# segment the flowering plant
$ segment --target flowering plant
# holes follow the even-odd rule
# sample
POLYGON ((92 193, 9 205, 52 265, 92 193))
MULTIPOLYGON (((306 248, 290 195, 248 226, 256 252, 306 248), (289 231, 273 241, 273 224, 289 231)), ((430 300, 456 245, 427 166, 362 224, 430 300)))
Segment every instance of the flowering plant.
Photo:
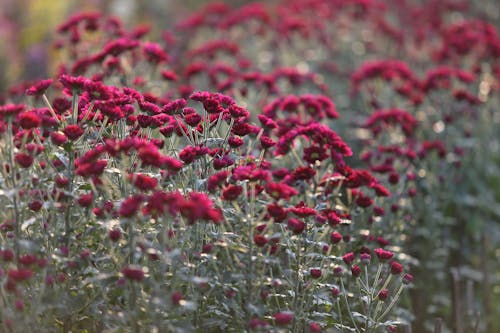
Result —
MULTIPOLYGON (((255 3, 234 9, 219 3, 207 5, 193 16, 178 23, 176 31, 186 42, 177 41, 173 32, 165 31, 160 42, 147 41, 149 29, 141 25, 128 31, 118 19, 94 13, 78 13, 59 26, 56 45, 64 59, 56 76, 12 89, 0 109, 0 194, 2 198, 0 267, 1 295, 0 323, 4 331, 81 331, 240 332, 390 332, 428 314, 410 302, 405 290, 427 279, 422 272, 433 269, 422 252, 435 249, 431 221, 440 227, 439 233, 457 232, 450 215, 434 216, 456 203, 453 198, 435 202, 450 191, 447 187, 462 176, 461 161, 473 146, 466 144, 471 122, 484 123, 481 107, 496 99, 498 68, 494 61, 500 42, 493 25, 474 21, 440 28, 440 45, 426 45, 423 51, 434 58, 423 77, 413 69, 422 59, 395 60, 387 45, 410 49, 421 43, 420 34, 432 33, 433 26, 405 35, 390 25, 386 18, 399 16, 380 2, 298 1, 271 6, 255 3), (456 29, 469 31, 486 43, 461 45, 456 36, 456 29), (341 70, 325 59, 344 61, 351 52, 359 56, 341 70), (315 20, 317 12, 334 22, 331 26, 315 20), (385 60, 370 60, 365 50, 383 55, 385 60), (352 46, 341 42, 351 27, 352 46), (367 29, 373 29, 381 41, 375 44, 367 29), (479 66, 492 61, 492 73, 479 66), (258 50, 249 46, 258 35, 258 50), (200 44, 206 36, 210 31, 214 38, 200 44), (466 68, 460 61, 473 63, 473 68, 466 68), (276 15, 287 18, 278 24, 276 15), (284 52, 270 52, 275 46, 284 52)), ((428 10, 437 4, 407 6, 428 10)), ((478 147, 487 147, 490 141, 478 141, 478 147)), ((446 8, 437 8, 444 18, 446 8)))

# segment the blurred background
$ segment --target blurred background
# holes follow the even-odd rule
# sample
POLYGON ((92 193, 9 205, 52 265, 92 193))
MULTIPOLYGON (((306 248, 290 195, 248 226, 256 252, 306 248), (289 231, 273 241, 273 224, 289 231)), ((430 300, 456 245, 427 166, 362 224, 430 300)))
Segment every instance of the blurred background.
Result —
MULTIPOLYGON (((159 31, 171 27, 180 17, 185 17, 198 8, 210 2, 205 0, 63 0, 0 0, 0 95, 6 91, 11 84, 24 80, 30 80, 40 78, 45 78, 53 72, 56 63, 51 45, 56 27, 72 14, 78 11, 99 11, 106 14, 120 17, 126 26, 132 26, 137 24, 152 23, 152 37, 159 31)), ((252 1, 244 0, 233 0, 224 2, 237 6, 252 1)))

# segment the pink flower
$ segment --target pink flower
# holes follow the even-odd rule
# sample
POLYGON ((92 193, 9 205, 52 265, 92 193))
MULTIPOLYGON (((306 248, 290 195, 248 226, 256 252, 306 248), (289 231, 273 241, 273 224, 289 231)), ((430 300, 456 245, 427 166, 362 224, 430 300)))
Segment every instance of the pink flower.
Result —
POLYGON ((348 265, 351 265, 355 258, 355 254, 352 252, 348 252, 350 253, 347 253, 343 256, 342 257, 343 261, 348 265))
POLYGON ((374 250, 374 251, 379 260, 384 261, 391 259, 393 257, 394 253, 390 251, 385 250, 381 248, 378 248, 374 250))
POLYGON ((287 311, 285 312, 281 312, 274 314, 274 319, 277 325, 282 326, 284 326, 292 322, 294 318, 294 314, 291 312, 287 311))
POLYGON ((312 333, 321 333, 322 329, 321 325, 320 324, 315 322, 311 322, 308 326, 309 328, 309 332, 312 333))
POLYGON ((26 90, 26 94, 30 96, 40 96, 44 94, 48 87, 52 84, 53 80, 52 79, 48 79, 46 80, 42 80, 38 82, 26 90))

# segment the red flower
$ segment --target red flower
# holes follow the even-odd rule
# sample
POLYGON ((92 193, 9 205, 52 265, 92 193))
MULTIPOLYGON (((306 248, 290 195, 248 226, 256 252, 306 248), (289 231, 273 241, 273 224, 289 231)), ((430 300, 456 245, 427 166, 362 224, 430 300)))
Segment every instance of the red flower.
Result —
POLYGON ((348 252, 350 253, 346 253, 342 258, 344 262, 348 265, 351 265, 355 258, 355 254, 352 252, 348 252))
POLYGON ((8 104, 6 105, 0 106, 0 118, 13 117, 14 117, 19 114, 25 110, 25 105, 19 104, 8 104))
POLYGON ((122 271, 121 271, 125 278, 131 280, 140 282, 144 277, 145 275, 143 269, 139 266, 131 265, 122 269, 122 271))
POLYGON ((93 201, 93 194, 91 193, 87 194, 83 194, 77 199, 77 203, 82 207, 90 207, 93 201))
POLYGON ((261 146, 265 149, 267 149, 272 147, 277 144, 276 143, 276 142, 271 139, 270 137, 263 135, 260 140, 261 144, 261 146))
POLYGON ((359 277, 361 273, 361 268, 357 265, 352 265, 351 268, 351 272, 353 277, 359 277))
POLYGON ((29 266, 34 264, 37 263, 38 259, 36 255, 25 254, 25 255, 20 256, 18 259, 19 263, 25 266, 29 266))
POLYGON ((51 141, 56 145, 61 146, 66 143, 68 139, 64 133, 62 132, 51 132, 50 135, 51 141))
POLYGON ((303 159, 308 162, 312 164, 313 164, 317 161, 321 161, 325 160, 328 156, 328 154, 325 149, 322 148, 318 146, 312 146, 304 149, 303 154, 303 159))
POLYGON ((201 122, 202 118, 199 114, 195 113, 191 113, 189 114, 185 114, 184 116, 184 120, 186 123, 187 124, 192 127, 195 127, 201 122))
POLYGON ((52 79, 48 79, 46 80, 42 80, 38 82, 26 90, 26 94, 30 96, 40 96, 44 94, 48 87, 52 84, 53 80, 52 79))
POLYGON ((223 189, 222 194, 222 199, 225 200, 229 201, 236 200, 239 195, 243 192, 243 188, 241 186, 237 185, 229 185, 223 189))
POLYGON ((0 257, 6 262, 12 261, 14 258, 14 253, 13 251, 9 249, 5 249, 4 251, 0 250, 0 257))
POLYGON ((414 279, 413 275, 407 273, 407 274, 404 275, 402 280, 404 284, 408 284, 412 282, 414 279))
POLYGON ((29 112, 24 112, 19 114, 17 118, 18 121, 20 126, 24 129, 30 129, 38 127, 41 125, 41 119, 39 115, 35 112, 31 111, 27 111, 29 112))
POLYGON ((121 237, 121 233, 120 229, 116 228, 115 228, 108 231, 108 236, 113 242, 117 242, 121 237))
POLYGON ((389 294, 389 290, 388 289, 384 289, 379 292, 378 297, 380 300, 384 301, 388 298, 389 294))
POLYGON ((388 260, 392 258, 394 254, 393 252, 385 250, 381 248, 378 248, 374 250, 374 251, 377 256, 379 260, 383 261, 388 260))
POLYGON ((214 192, 217 188, 219 186, 226 180, 229 175, 229 171, 221 171, 219 172, 214 174, 209 177, 207 181, 207 190, 210 192, 214 192))
POLYGON ((289 209, 292 213, 300 217, 304 217, 317 215, 317 211, 314 209, 306 206, 304 202, 300 202, 300 203, 296 205, 296 206, 289 209))
POLYGON ((370 264, 371 259, 371 255, 368 253, 361 253, 360 255, 360 259, 362 263, 366 265, 370 264))
POLYGON ((152 177, 142 174, 134 174, 129 176, 133 185, 139 189, 143 191, 153 190, 157 185, 158 183, 156 179, 152 177))
POLYGON ((79 125, 68 125, 63 131, 66 136, 71 140, 74 141, 78 139, 79 137, 83 135, 84 131, 79 125))
POLYGON ((335 231, 333 232, 331 232, 330 237, 331 242, 335 244, 339 243, 342 239, 342 235, 339 232, 335 231))
POLYGON ((33 271, 30 269, 19 268, 21 269, 10 269, 8 272, 8 277, 14 281, 18 282, 25 281, 29 279, 33 276, 33 271))
POLYGON ((287 312, 281 312, 274 314, 274 319, 277 325, 284 326, 288 324, 293 321, 294 318, 294 314, 291 312, 285 311, 287 312))
POLYGON ((182 292, 176 291, 171 294, 171 300, 172 304, 176 306, 180 304, 180 303, 183 298, 182 292))
POLYGON ((322 270, 319 268, 311 268, 310 270, 310 274, 312 278, 316 279, 320 278, 322 274, 322 270))
POLYGON ((299 220, 294 218, 290 218, 288 221, 288 228, 295 234, 300 234, 304 231, 306 226, 305 222, 299 220))
POLYGON ((295 189, 283 183, 274 183, 270 182, 265 185, 265 191, 272 197, 277 200, 282 199, 289 200, 291 196, 297 195, 298 193, 295 189))
POLYGON ((30 202, 28 206, 30 209, 31 210, 35 212, 39 211, 43 206, 43 203, 39 200, 35 200, 31 202, 30 202))
POLYGON ((315 322, 311 322, 309 325, 309 332, 312 333, 321 333, 322 329, 321 325, 320 324, 315 322))
POLYGON ((262 247, 266 245, 268 241, 266 237, 264 235, 258 234, 254 236, 254 242, 257 246, 262 247))
POLYGON ((286 209, 275 203, 274 203, 267 205, 267 211, 272 218, 273 216, 274 222, 275 222, 279 223, 286 219, 288 213, 286 209))
POLYGON ((143 196, 138 195, 134 195, 123 200, 120 206, 119 212, 118 212, 120 216, 125 217, 130 217, 134 215, 137 211, 143 199, 143 196))
POLYGON ((164 62, 168 60, 168 56, 167 54, 162 48, 159 44, 151 42, 145 42, 142 48, 146 57, 149 62, 156 63, 164 62))
POLYGON ((390 264, 390 266, 391 274, 398 275, 403 272, 403 266, 399 263, 395 261, 392 261, 390 264))
POLYGON ((30 167, 33 163, 34 159, 33 156, 23 153, 17 153, 14 158, 17 164, 19 164, 22 168, 26 168, 30 167))
POLYGON ((295 169, 292 173, 292 178, 295 180, 306 180, 310 179, 314 176, 316 172, 313 168, 305 166, 303 167, 299 167, 295 169))

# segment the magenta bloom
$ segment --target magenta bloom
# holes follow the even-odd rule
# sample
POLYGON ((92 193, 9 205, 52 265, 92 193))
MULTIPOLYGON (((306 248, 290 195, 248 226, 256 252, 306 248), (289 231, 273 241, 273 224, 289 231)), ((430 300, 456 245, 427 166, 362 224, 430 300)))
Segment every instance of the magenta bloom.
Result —
POLYGON ((52 79, 48 79, 46 80, 42 80, 38 82, 26 90, 26 94, 30 96, 39 96, 43 95, 50 85, 51 85, 53 81, 52 79))
POLYGON ((281 312, 274 314, 274 319, 277 325, 282 326, 284 326, 292 322, 294 318, 294 314, 291 312, 285 311, 287 312, 281 312))
POLYGON ((377 256, 379 260, 383 261, 391 259, 394 255, 394 253, 390 251, 385 250, 381 248, 378 248, 374 250, 374 251, 377 256))

